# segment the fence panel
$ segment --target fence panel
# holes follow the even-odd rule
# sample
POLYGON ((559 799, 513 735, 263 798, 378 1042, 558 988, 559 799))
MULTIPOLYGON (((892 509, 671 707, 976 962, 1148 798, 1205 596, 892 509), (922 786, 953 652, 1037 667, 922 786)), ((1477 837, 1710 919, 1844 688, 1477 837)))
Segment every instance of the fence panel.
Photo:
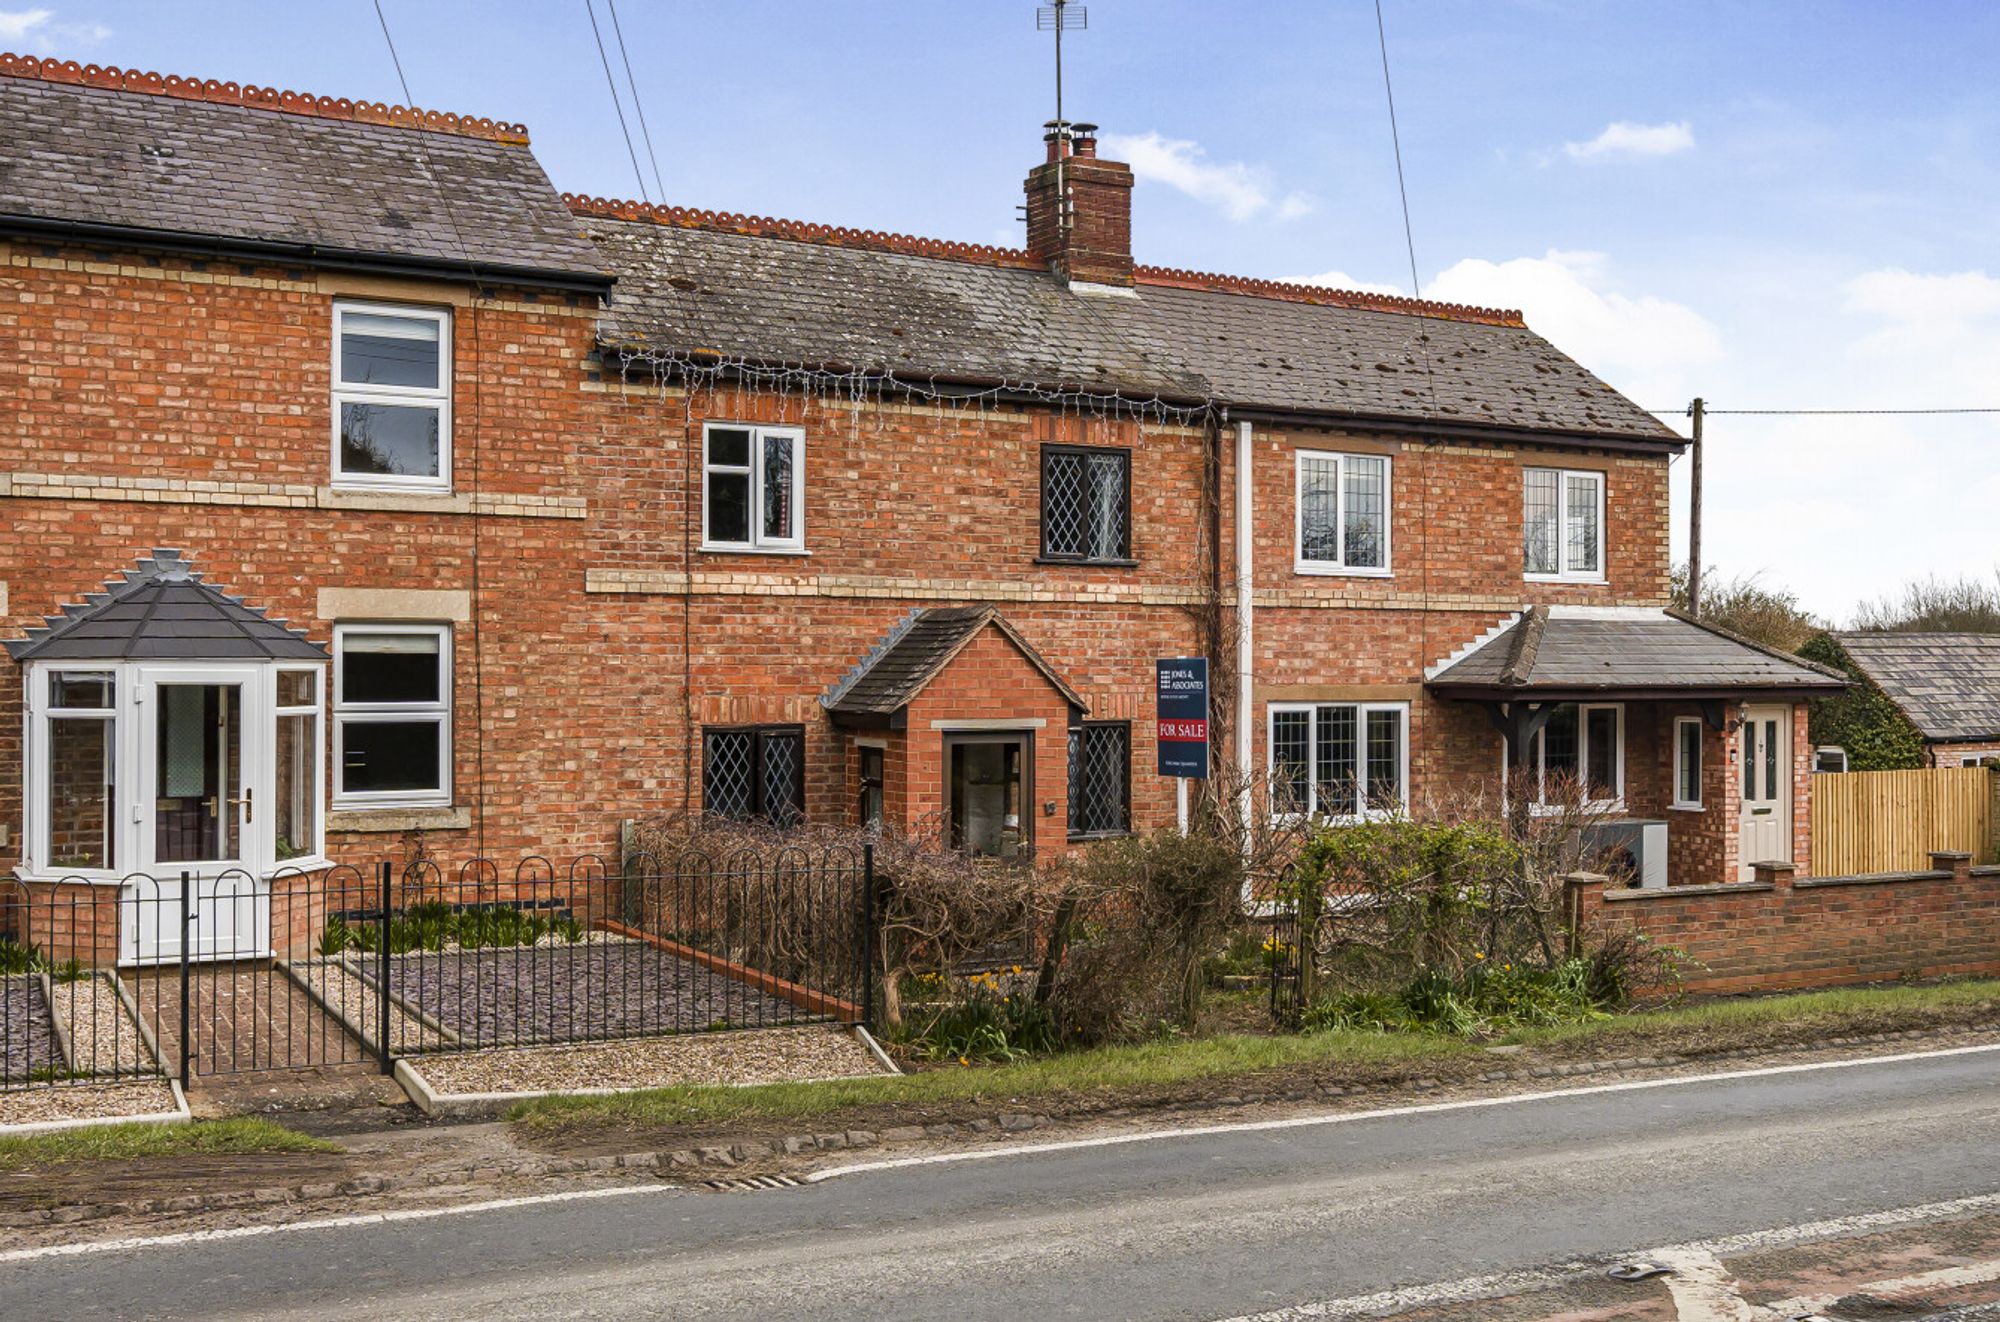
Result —
POLYGON ((1833 876, 1928 869, 1932 850, 1971 852, 1977 865, 1994 861, 1993 772, 1977 767, 1815 774, 1812 779, 1812 870, 1816 875, 1833 876))

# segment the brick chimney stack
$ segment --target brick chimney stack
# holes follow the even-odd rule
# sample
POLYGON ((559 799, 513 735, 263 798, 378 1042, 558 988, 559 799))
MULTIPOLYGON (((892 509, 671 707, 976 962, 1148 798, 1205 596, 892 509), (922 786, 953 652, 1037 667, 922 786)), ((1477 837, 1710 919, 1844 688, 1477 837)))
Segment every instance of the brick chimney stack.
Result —
POLYGON ((1132 175, 1129 165, 1097 158, 1097 125, 1050 122, 1046 126, 1047 160, 1030 172, 1025 183, 1028 251, 1068 282, 1128 286, 1134 285, 1130 230, 1132 175), (1058 188, 1059 176, 1070 203, 1065 209, 1058 188))

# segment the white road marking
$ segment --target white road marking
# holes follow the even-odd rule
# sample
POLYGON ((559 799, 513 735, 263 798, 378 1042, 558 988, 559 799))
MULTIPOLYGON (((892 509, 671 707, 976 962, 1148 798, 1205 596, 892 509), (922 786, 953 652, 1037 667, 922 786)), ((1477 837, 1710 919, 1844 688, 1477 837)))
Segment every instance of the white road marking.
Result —
POLYGON ((1862 1293, 1894 1299, 1899 1296, 1930 1290, 1957 1288, 2000 1280, 2000 1259, 1983 1263, 1936 1270, 1857 1286, 1839 1293, 1790 1299, 1767 1305, 1763 1313, 1773 1319, 1790 1319, 1827 1308, 1848 1295, 1862 1293))
MULTIPOLYGON (((1500 1275, 1478 1276, 1327 1301, 1319 1301, 1227 1319, 1221 1322, 1339 1322, 1344 1319, 1382 1317, 1422 1307, 1439 1307, 1501 1297, 1531 1289, 1549 1288, 1598 1274, 1603 1264, 1577 1263, 1500 1275)), ((1617 1260, 1669 1262, 1681 1254, 1703 1254, 1716 1258, 1797 1244, 1851 1237, 1911 1224, 2000 1211, 2000 1192, 1810 1222, 1613 1255, 1617 1260)))
POLYGON ((276 1234, 390 1224, 532 1206, 664 1192, 678 1187, 670 1184, 647 1184, 524 1196, 434 1208, 403 1209, 294 1222, 253 1225, 111 1240, 53 1245, 0 1252, 0 1264, 257 1237, 276 1234))
POLYGON ((1677 1322, 1758 1322, 1758 1313, 1742 1296, 1734 1277, 1715 1254, 1701 1249, 1690 1247, 1657 1251, 1647 1255, 1649 1260, 1671 1269, 1671 1273, 1662 1279, 1675 1306, 1677 1322))
POLYGON ((1323 1113, 1279 1119, 1182 1127, 856 1162, 809 1173, 805 1178, 809 1184, 862 1173, 1227 1134, 1275 1131, 1515 1105, 1542 1101, 1653 1090, 1702 1084, 2000 1052, 2000 1042, 1965 1047, 1640 1080, 1349 1112, 1323 1113))

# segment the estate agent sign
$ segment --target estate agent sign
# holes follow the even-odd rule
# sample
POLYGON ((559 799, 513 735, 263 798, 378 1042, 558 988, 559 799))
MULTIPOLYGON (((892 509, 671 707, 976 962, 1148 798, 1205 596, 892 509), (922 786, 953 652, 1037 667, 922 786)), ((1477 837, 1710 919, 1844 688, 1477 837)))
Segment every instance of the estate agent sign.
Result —
POLYGON ((1208 660, 1204 657, 1159 659, 1156 663, 1157 769, 1160 776, 1204 779, 1208 777, 1208 721, 1209 717, 1208 660))

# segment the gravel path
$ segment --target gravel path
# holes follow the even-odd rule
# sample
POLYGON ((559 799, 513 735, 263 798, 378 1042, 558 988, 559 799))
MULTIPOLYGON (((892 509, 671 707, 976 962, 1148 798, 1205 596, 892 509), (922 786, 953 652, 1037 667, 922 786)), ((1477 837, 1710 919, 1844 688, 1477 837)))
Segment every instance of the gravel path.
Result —
POLYGON ((87 1118, 96 1119, 157 1114, 175 1110, 171 1089, 164 1080, 134 1080, 113 1084, 87 1084, 38 1087, 0 1093, 0 1126, 87 1118))
POLYGON ((113 1076, 156 1072, 158 1064, 110 977, 100 973, 82 981, 53 983, 53 1013, 68 1041, 71 1068, 82 1075, 113 1076))
MULTIPOLYGON (((315 961, 290 963, 291 974, 318 994, 324 1004, 332 1007, 339 1017, 358 1030, 372 1051, 381 1018, 375 982, 360 976, 344 962, 315 961)), ((392 1046, 396 1053, 435 1050, 452 1042, 418 1017, 410 1015, 392 996, 390 1034, 392 1046)))
MULTIPOLYGON (((452 956, 418 955, 395 957, 391 969, 393 995, 434 1017, 466 1043, 498 1045, 694 1032, 723 1028, 772 1027, 814 1020, 821 1017, 733 978, 637 941, 485 950, 452 956)), ((373 979, 378 959, 362 959, 360 969, 373 979)))
POLYGON ((586 1088, 641 1088, 691 1084, 748 1084, 863 1076, 886 1072, 849 1029, 821 1025, 798 1028, 688 1035, 562 1047, 522 1048, 441 1054, 410 1062, 439 1093, 569 1091, 586 1088))
POLYGON ((25 1084, 35 1072, 60 1068, 62 1064, 51 1030, 49 1008, 37 975, 15 975, 0 978, 0 1086, 25 1084))

